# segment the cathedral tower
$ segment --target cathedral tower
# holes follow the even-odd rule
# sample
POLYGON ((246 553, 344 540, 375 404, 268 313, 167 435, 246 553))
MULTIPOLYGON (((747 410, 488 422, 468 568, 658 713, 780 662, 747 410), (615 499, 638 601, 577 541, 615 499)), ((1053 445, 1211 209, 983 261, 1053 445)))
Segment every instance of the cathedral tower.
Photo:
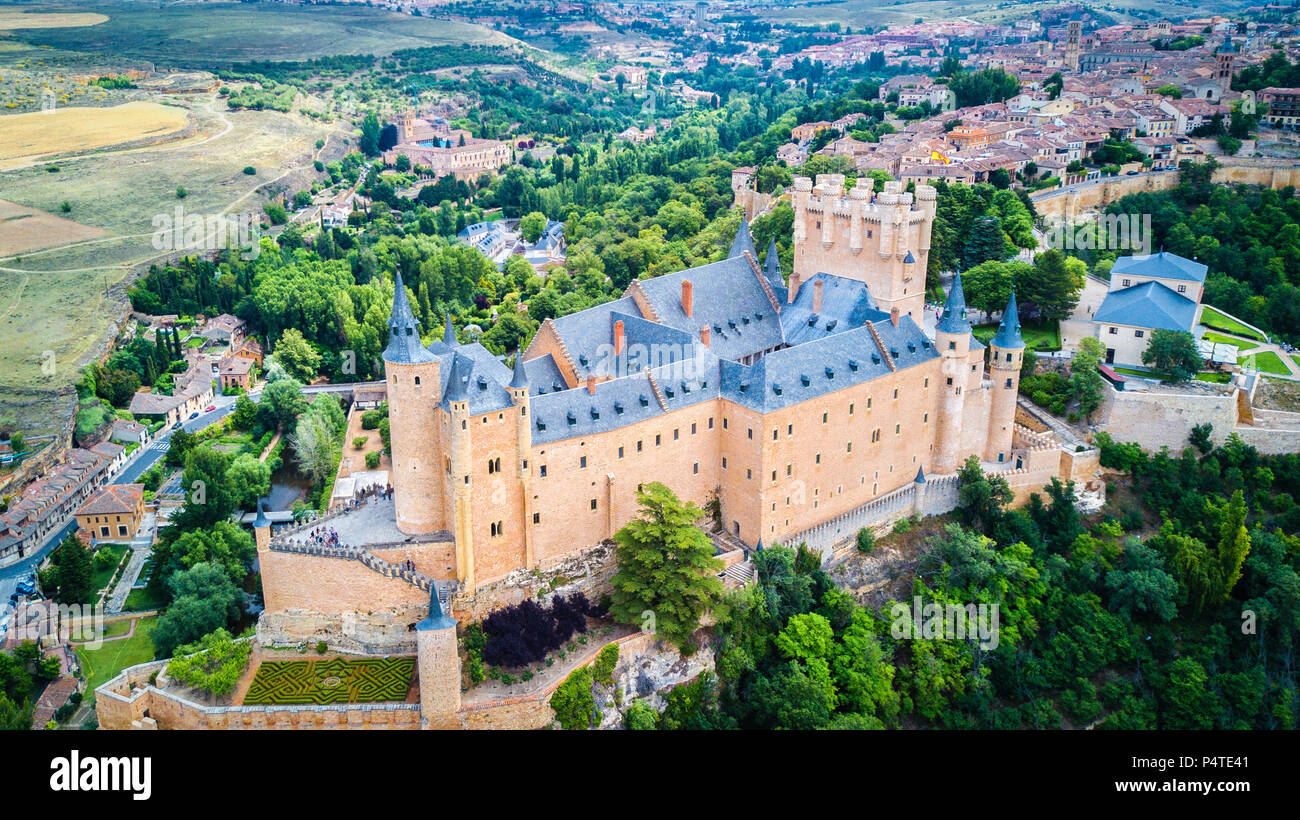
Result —
POLYGON ((989 420, 989 428, 984 456, 986 460, 1002 462, 1010 459, 1021 366, 1025 347, 1022 339, 1014 290, 1005 309, 997 334, 990 342, 990 377, 993 384, 989 420))
POLYGON ((392 467, 390 478, 394 491, 397 527, 406 534, 428 534, 445 528, 440 504, 436 503, 443 493, 441 462, 436 451, 437 407, 441 399, 440 365, 437 359, 421 342, 418 320, 414 317, 400 272, 396 276, 393 309, 388 325, 390 333, 388 344, 383 354, 389 414, 392 467))
POLYGON ((941 358, 941 388, 933 465, 937 473, 953 473, 960 466, 963 435, 964 385, 968 381, 969 349, 972 327, 967 317, 961 279, 959 271, 955 277, 944 309, 936 327, 935 343, 941 358))
POLYGON ((1081 20, 1072 20, 1068 23, 1064 62, 1065 66, 1072 72, 1078 73, 1080 65, 1081 20))

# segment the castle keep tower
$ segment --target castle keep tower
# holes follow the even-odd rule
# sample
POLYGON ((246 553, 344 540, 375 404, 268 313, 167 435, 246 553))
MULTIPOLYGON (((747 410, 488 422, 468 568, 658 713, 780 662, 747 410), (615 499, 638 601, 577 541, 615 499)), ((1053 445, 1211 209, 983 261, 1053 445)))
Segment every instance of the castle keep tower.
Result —
POLYGON ((450 443, 450 471, 448 479, 452 484, 452 531, 455 537, 457 560, 457 576, 471 591, 475 587, 473 513, 472 453, 472 434, 469 423, 469 400, 457 356, 453 356, 446 393, 451 420, 450 443))
POLYGON ((815 187, 809 178, 795 177, 792 198, 794 213, 794 265, 789 281, 789 300, 793 303, 800 285, 820 272, 864 282, 880 310, 889 313, 895 307, 921 324, 926 275, 937 196, 933 186, 917 185, 915 197, 903 191, 903 183, 889 180, 873 199, 873 179, 860 177, 852 191, 845 192, 843 174, 818 174, 815 187))
POLYGON ((1010 459, 1019 377, 1025 346, 1022 339, 1014 290, 1005 309, 997 335, 990 341, 990 376, 992 383, 991 409, 989 419, 989 428, 984 456, 986 460, 1002 462, 1010 459))
POLYGON ((441 505, 432 501, 443 496, 443 475, 436 451, 437 407, 441 397, 440 365, 437 359, 422 343, 417 320, 413 314, 400 272, 396 276, 393 310, 389 322, 390 337, 384 356, 393 468, 391 473, 398 529, 407 534, 426 534, 445 529, 441 505))
POLYGON ((955 277, 943 312, 936 326, 935 344, 942 359, 941 370, 940 401, 933 464, 934 472, 954 473, 960 464, 963 436, 964 384, 968 379, 970 341, 972 327, 967 317, 959 271, 955 277))
POLYGON ((532 513, 532 496, 530 490, 529 454, 532 448, 529 414, 529 383, 524 367, 523 348, 517 350, 511 381, 508 388, 512 402, 519 411, 516 415, 516 454, 518 490, 522 495, 520 507, 522 511, 521 528, 524 534, 525 567, 532 568, 536 566, 532 537, 531 517, 532 513))

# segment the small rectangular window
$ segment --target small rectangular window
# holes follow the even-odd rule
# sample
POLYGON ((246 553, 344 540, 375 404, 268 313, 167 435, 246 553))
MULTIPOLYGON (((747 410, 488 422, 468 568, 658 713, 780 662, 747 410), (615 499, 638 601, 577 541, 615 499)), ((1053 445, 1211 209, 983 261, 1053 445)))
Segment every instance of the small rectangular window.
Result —
POLYGON ((539 473, 540 477, 545 478, 547 475, 547 469, 546 465, 539 465, 539 473))
POLYGON ((580 457, 580 462, 579 464, 580 468, 587 468, 587 458, 585 455, 580 457))
POLYGON ((590 509, 593 511, 597 510, 597 499, 593 498, 590 501, 590 509))
POLYGON ((533 523, 538 525, 540 522, 540 513, 535 512, 532 517, 533 523))

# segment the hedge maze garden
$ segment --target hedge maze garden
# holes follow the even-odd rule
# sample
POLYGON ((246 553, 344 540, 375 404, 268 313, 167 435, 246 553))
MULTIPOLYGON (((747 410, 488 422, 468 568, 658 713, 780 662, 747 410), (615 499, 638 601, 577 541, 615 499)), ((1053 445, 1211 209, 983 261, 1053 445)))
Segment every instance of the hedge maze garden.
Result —
POLYGON ((404 701, 415 669, 415 659, 410 657, 396 658, 265 661, 260 665, 244 699, 245 705, 291 705, 404 701))

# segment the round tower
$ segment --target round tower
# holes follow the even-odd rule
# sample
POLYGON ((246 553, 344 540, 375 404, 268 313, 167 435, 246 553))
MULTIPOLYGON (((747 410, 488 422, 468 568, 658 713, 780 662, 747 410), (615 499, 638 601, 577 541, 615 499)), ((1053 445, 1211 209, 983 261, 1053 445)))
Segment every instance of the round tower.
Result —
POLYGON ((524 534, 525 566, 531 568, 535 566, 531 522, 532 510, 528 461, 531 453, 531 433, 529 413, 529 383, 524 366, 523 349, 517 351, 509 391, 512 402, 517 409, 516 422, 517 472, 518 484, 522 497, 520 508, 522 515, 521 530, 524 534))
POLYGON ((390 335, 384 355, 392 460, 390 482, 393 486, 397 525, 400 531, 409 534, 428 534, 446 527, 441 515, 442 476, 436 451, 437 409, 441 396, 440 366, 438 360, 422 343, 418 323, 412 312, 400 272, 396 276, 393 310, 388 324, 390 335))
POLYGON ((450 418, 450 474, 448 479, 452 484, 452 516, 451 529, 455 539, 457 559, 457 577, 471 594, 475 587, 473 524, 472 433, 469 423, 468 394, 465 384, 467 376, 461 364, 461 357, 452 353, 446 397, 450 418))
POLYGON ((455 716, 461 705, 461 671, 457 647, 456 620, 444 612, 435 583, 431 590, 428 616, 415 625, 417 644, 417 659, 420 696, 421 729, 461 728, 455 716))
POLYGON ((968 380, 971 325, 967 317, 961 280, 959 271, 955 276, 944 310, 936 326, 935 344, 941 358, 941 383, 933 466, 935 471, 942 474, 955 472, 961 461, 963 433, 964 388, 968 380))
POLYGON ((990 378, 993 383, 989 419, 989 429, 985 449, 985 460, 1002 462, 1010 460, 1020 373, 1025 347, 1022 338, 1014 290, 1005 309, 997 334, 990 342, 990 378))

